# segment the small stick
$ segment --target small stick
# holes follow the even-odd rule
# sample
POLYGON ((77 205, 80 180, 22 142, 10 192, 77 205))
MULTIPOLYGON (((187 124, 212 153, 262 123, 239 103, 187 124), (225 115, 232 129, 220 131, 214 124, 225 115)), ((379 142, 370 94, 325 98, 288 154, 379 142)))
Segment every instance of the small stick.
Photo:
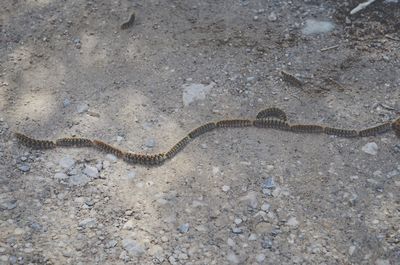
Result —
POLYGON ((353 15, 365 8, 374 2, 376 1, 374 0, 369 0, 365 2, 358 5, 358 6, 351 10, 350 15, 353 15))
POLYGON ((332 46, 320 49, 321 52, 323 52, 338 48, 339 46, 340 45, 336 45, 332 46))

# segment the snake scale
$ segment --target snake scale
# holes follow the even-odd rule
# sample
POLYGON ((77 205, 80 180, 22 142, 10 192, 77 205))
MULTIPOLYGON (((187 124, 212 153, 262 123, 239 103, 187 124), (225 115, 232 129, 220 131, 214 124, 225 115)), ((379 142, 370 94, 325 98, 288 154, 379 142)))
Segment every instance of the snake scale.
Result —
POLYGON ((289 124, 287 121, 287 115, 283 110, 274 107, 265 109, 259 112, 254 120, 248 119, 229 119, 216 122, 210 122, 197 127, 165 153, 153 154, 142 154, 125 151, 119 149, 102 141, 76 137, 56 139, 56 141, 44 140, 38 140, 16 132, 15 136, 21 144, 34 149, 50 149, 58 147, 93 147, 107 153, 111 153, 129 163, 147 165, 160 165, 165 161, 172 158, 194 139, 206 133, 218 128, 245 127, 269 128, 297 133, 325 134, 349 138, 375 136, 393 130, 396 136, 400 138, 400 118, 391 122, 387 122, 377 126, 368 128, 360 131, 328 127, 320 125, 306 124, 289 124))

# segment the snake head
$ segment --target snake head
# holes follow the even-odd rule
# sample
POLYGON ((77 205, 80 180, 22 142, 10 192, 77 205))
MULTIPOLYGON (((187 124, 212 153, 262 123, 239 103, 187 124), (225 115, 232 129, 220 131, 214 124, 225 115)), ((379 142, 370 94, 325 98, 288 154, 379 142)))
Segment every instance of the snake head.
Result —
POLYGON ((400 138, 400 118, 396 119, 393 123, 392 121, 392 128, 394 131, 396 135, 396 136, 400 138))

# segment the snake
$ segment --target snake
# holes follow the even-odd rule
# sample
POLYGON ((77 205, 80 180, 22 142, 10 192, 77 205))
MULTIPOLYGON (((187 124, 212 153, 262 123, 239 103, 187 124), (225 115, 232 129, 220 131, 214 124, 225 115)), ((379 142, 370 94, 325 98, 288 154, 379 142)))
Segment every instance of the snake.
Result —
POLYGON ((137 164, 151 166, 155 166, 163 164, 167 160, 171 159, 178 153, 184 149, 192 140, 214 130, 224 128, 241 128, 246 127, 267 128, 295 133, 324 134, 338 137, 351 138, 376 136, 392 130, 399 139, 400 137, 400 118, 372 127, 357 131, 353 129, 344 129, 312 124, 290 124, 287 120, 287 115, 282 109, 273 107, 260 110, 255 119, 227 119, 214 122, 208 122, 192 130, 183 138, 165 153, 151 154, 147 154, 135 153, 123 150, 97 139, 93 139, 74 137, 61 138, 54 141, 50 140, 39 140, 18 132, 14 133, 17 140, 24 146, 34 149, 52 149, 60 147, 93 147, 103 152, 111 154, 131 164, 137 164))

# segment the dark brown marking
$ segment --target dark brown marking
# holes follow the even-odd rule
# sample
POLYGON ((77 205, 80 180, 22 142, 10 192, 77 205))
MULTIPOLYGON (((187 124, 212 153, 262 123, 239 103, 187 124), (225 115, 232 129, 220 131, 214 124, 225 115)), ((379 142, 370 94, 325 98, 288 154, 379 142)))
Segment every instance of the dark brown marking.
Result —
POLYGON ((217 127, 223 128, 230 127, 249 127, 253 125, 253 123, 251 120, 243 119, 234 119, 230 120, 223 120, 219 121, 216 123, 217 127))

